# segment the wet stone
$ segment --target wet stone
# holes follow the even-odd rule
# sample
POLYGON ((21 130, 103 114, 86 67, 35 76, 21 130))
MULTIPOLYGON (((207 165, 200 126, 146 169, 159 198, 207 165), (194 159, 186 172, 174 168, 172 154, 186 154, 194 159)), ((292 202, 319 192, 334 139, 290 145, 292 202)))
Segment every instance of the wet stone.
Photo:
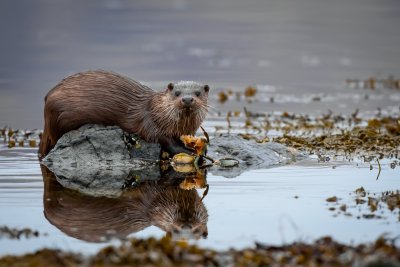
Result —
MULTIPOLYGON (((127 181, 133 181, 157 180, 161 178, 159 157, 160 153, 160 144, 148 143, 136 136, 125 133, 117 126, 83 125, 80 129, 68 132, 60 138, 56 145, 42 161, 42 164, 55 174, 58 180, 63 186, 92 195, 118 196, 127 181)), ((208 169, 212 174, 227 177, 235 177, 248 170, 269 168, 286 164, 303 159, 305 155, 278 143, 271 142, 267 143, 258 143, 253 140, 246 140, 238 136, 226 135, 211 138, 207 155, 216 160, 226 158, 233 158, 238 162, 238 166, 228 167, 214 165, 208 169)))
POLYGON ((142 142, 140 146, 129 149, 124 141, 124 133, 119 127, 113 126, 86 125, 78 129, 67 133, 60 138, 56 145, 42 161, 45 166, 56 175, 58 181, 65 187, 76 190, 89 195, 115 197, 119 196, 126 181, 131 180, 133 176, 137 180, 141 180, 158 179, 160 175, 157 161, 160 148, 158 144, 153 144, 142 142))
POLYGON ((273 142, 259 143, 254 140, 247 140, 237 135, 224 134, 217 137, 211 138, 207 155, 212 158, 217 159, 227 159, 232 158, 238 161, 239 163, 237 167, 229 168, 217 165, 211 168, 210 172, 215 175, 223 176, 229 178, 235 177, 248 170, 261 169, 265 169, 280 166, 301 160, 306 158, 305 154, 300 153, 297 150, 291 149, 281 144, 273 142))

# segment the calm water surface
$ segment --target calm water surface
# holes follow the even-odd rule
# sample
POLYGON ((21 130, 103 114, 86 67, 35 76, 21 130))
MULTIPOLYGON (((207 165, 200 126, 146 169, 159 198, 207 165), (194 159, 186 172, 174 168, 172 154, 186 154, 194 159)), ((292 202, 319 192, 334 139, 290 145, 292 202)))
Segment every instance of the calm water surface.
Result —
MULTIPOLYGON (((291 165, 264 170, 259 170, 247 172, 238 177, 229 179, 209 174, 207 178, 211 190, 203 202, 209 213, 208 228, 208 238, 197 241, 198 245, 222 249, 233 247, 239 248, 253 245, 255 241, 271 244, 283 244, 297 240, 311 241, 322 236, 329 235, 340 241, 348 243, 361 243, 373 240, 385 233, 393 236, 399 233, 399 210, 390 212, 384 204, 378 212, 385 219, 357 219, 357 216, 370 213, 367 206, 355 206, 355 196, 349 194, 362 185, 368 192, 380 194, 382 191, 399 189, 399 168, 391 169, 387 161, 382 162, 382 173, 377 181, 377 165, 373 163, 374 169, 370 171, 370 165, 366 163, 341 161, 326 163, 318 163, 314 158, 291 165), (348 217, 328 210, 332 205, 338 209, 338 205, 327 204, 326 197, 337 196, 342 204, 346 204, 352 216, 348 217)), ((31 149, 16 149, 11 151, 3 147, 0 153, 0 208, 2 214, 0 224, 21 228, 28 227, 47 234, 37 238, 17 240, 0 239, 1 253, 22 253, 44 247, 50 247, 90 253, 107 244, 118 244, 118 240, 100 243, 87 242, 68 236, 45 219, 43 202, 47 201, 43 195, 43 181, 35 151, 31 149)), ((135 237, 164 236, 165 232, 154 226, 130 235, 135 237)))
MULTIPOLYGON (((247 108, 258 112, 283 111, 318 114, 333 110, 338 113, 350 113, 358 107, 363 114, 373 115, 379 106, 389 115, 399 111, 400 93, 388 90, 363 91, 346 88, 343 82, 348 78, 366 79, 370 76, 384 78, 389 75, 400 76, 400 1, 389 0, 320 1, 316 0, 246 1, 188 1, 182 0, 120 1, 116 0, 86 1, 75 4, 64 1, 15 1, 8 0, 0 2, 0 27, 2 34, 0 45, 0 124, 16 128, 42 128, 43 99, 48 90, 67 75, 87 69, 105 69, 122 73, 160 90, 171 80, 197 80, 209 83, 215 92, 228 87, 241 91, 246 85, 259 85, 258 100, 247 108), (310 101, 316 95, 321 97, 321 102, 310 101), (269 103, 270 97, 274 97, 275 103, 269 103)), ((384 233, 394 236, 400 232, 398 211, 393 213, 385 210, 383 220, 355 218, 368 210, 352 209, 353 217, 335 216, 324 199, 334 195, 342 199, 342 203, 352 205, 354 198, 350 193, 361 186, 374 193, 400 189, 399 168, 391 169, 388 161, 382 162, 382 172, 378 181, 376 167, 371 171, 368 164, 341 161, 322 164, 312 159, 306 162, 265 170, 250 171, 232 179, 209 175, 210 193, 203 201, 209 212, 208 239, 197 241, 202 246, 221 248, 251 246, 256 241, 275 244, 281 244, 295 240, 310 241, 328 234, 345 243, 361 243, 372 240, 384 233)), ((46 220, 43 213, 43 182, 35 151, 31 149, 7 149, 3 146, 0 151, 0 225, 32 228, 48 235, 37 238, 18 240, 0 239, 0 254, 28 252, 43 247, 58 248, 90 253, 105 245, 81 241, 66 235, 46 220)), ((244 103, 231 102, 221 106, 213 93, 210 103, 217 109, 212 111, 208 124, 213 124, 217 111, 242 110, 244 103)), ((132 235, 137 237, 164 236, 163 232, 154 226, 132 235)))

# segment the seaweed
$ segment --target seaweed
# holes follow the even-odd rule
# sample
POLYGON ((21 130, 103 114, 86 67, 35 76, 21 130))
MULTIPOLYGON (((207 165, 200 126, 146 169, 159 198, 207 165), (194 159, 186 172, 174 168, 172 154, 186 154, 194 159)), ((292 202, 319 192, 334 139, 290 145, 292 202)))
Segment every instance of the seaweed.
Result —
POLYGON ((231 96, 235 96, 236 100, 236 101, 240 101, 244 95, 245 100, 249 103, 251 103, 254 99, 254 98, 257 93, 257 88, 253 86, 247 86, 242 93, 242 91, 233 92, 231 89, 226 89, 221 91, 217 93, 217 101, 222 104, 223 104, 229 100, 231 96))
POLYGON ((347 204, 342 203, 344 200, 333 197, 328 198, 326 201, 331 203, 331 206, 327 209, 334 212, 336 209, 333 205, 339 205, 339 211, 335 214, 336 216, 342 214, 346 216, 351 216, 355 213, 358 213, 356 218, 361 219, 388 219, 388 216, 395 216, 399 216, 398 220, 400 221, 400 191, 388 191, 382 192, 380 196, 369 192, 362 187, 361 187, 350 193, 350 195, 354 201, 355 205, 347 204), (364 211, 368 210, 369 213, 365 213, 359 214, 364 211), (385 210, 390 210, 389 214, 384 212, 385 210), (387 216, 383 215, 387 214, 387 216))
POLYGON ((118 247, 109 246, 102 249, 94 255, 86 256, 79 254, 68 253, 57 250, 43 249, 35 253, 19 256, 5 256, 0 259, 1 266, 104 266, 238 266, 354 266, 355 261, 360 266, 396 266, 400 259, 400 251, 393 239, 389 239, 382 236, 372 243, 356 245, 347 245, 337 242, 328 236, 318 239, 311 243, 297 242, 280 246, 273 246, 257 242, 254 247, 250 247, 239 250, 233 249, 221 251, 203 248, 183 242, 175 242, 168 236, 158 240, 154 238, 142 239, 130 239, 118 247))
POLYGON ((20 240, 22 236, 23 237, 28 238, 35 237, 39 237, 39 232, 35 230, 33 230, 29 228, 18 229, 16 228, 11 228, 7 226, 1 226, 0 229, 0 239, 3 238, 16 239, 20 240))
POLYGON ((27 146, 32 148, 37 147, 38 142, 40 141, 41 131, 37 130, 36 129, 31 131, 25 130, 16 130, 8 127, 4 127, 0 130, 3 141, 7 146, 9 148, 13 148, 17 146, 18 145, 19 147, 23 147, 27 146))
POLYGON ((254 140, 260 143, 272 141, 286 145, 311 154, 321 155, 328 154, 332 155, 359 156, 372 156, 376 159, 398 157, 400 148, 400 117, 386 117, 367 119, 360 117, 358 110, 355 110, 350 116, 336 115, 331 111, 316 117, 311 117, 307 115, 290 113, 285 111, 280 114, 262 113, 258 113, 252 112, 249 108, 244 107, 244 112, 228 111, 226 115, 227 127, 217 125, 215 134, 226 132, 229 134, 235 132, 244 139, 249 140, 254 140), (233 118, 239 122, 243 121, 243 124, 233 124, 233 118), (274 133, 270 134, 272 129, 274 133))
POLYGON ((400 79, 396 79, 393 75, 390 75, 386 78, 380 79, 380 78, 373 76, 368 77, 368 78, 363 80, 354 78, 352 79, 346 79, 346 85, 348 88, 359 89, 361 88, 369 90, 382 89, 400 90, 400 79))

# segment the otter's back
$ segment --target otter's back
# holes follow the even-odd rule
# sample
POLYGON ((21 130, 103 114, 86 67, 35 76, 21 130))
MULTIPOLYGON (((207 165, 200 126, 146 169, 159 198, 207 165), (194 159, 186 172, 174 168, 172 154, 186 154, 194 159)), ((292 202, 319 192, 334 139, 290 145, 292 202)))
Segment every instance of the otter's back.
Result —
POLYGON ((48 93, 45 99, 45 126, 51 133, 52 139, 59 139, 65 133, 88 123, 95 123, 107 125, 124 125, 121 119, 126 118, 126 114, 133 111, 129 103, 141 104, 144 106, 135 108, 142 109, 145 107, 148 96, 155 93, 153 90, 143 85, 128 78, 114 73, 103 71, 88 71, 69 76, 63 80, 48 93))

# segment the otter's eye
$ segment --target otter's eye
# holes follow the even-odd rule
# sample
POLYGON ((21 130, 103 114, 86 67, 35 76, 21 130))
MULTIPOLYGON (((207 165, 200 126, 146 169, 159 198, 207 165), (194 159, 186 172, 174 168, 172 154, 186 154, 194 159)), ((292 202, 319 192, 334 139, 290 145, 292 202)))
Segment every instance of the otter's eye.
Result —
POLYGON ((177 97, 181 95, 181 92, 179 91, 175 91, 175 96, 177 96, 177 97))
POLYGON ((195 91, 195 94, 198 98, 201 94, 201 92, 199 91, 195 91))

